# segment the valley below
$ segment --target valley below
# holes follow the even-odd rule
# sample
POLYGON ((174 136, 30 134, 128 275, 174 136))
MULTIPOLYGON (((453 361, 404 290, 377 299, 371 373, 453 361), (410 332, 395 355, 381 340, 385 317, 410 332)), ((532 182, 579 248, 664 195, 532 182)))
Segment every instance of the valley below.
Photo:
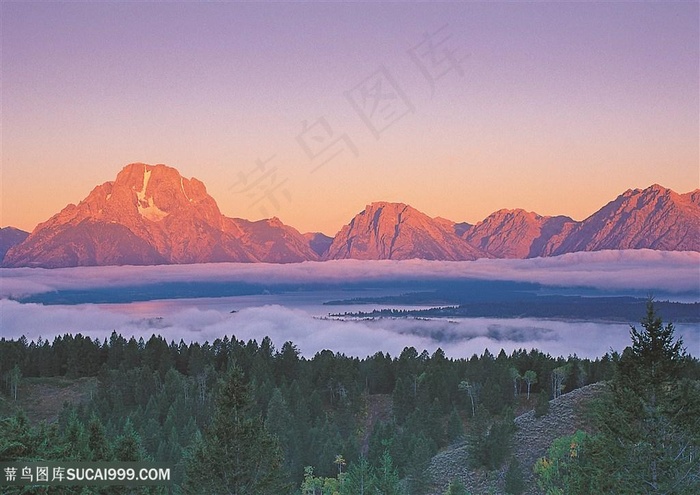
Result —
POLYGON ((102 340, 114 332, 146 339, 155 333, 170 341, 198 342, 211 341, 224 335, 260 340, 267 335, 277 342, 294 341, 305 356, 327 349, 361 358, 379 351, 397 355, 407 345, 432 352, 441 347, 450 357, 463 357, 486 350, 534 348, 557 355, 599 356, 612 349, 622 352, 628 339, 629 328, 643 312, 646 299, 652 295, 663 318, 674 322, 691 355, 700 355, 700 292, 692 271, 700 255, 693 253, 662 253, 643 251, 581 253, 535 260, 481 260, 466 262, 349 260, 286 265, 229 263, 146 267, 84 267, 60 269, 2 269, 3 336, 9 338, 50 339, 68 332, 79 332, 102 340))

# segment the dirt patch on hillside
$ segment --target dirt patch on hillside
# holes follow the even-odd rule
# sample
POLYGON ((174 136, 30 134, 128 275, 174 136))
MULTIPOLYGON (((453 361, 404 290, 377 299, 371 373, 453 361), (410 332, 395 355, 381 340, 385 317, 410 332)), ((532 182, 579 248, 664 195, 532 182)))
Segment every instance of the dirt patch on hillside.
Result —
POLYGON ((68 379, 62 378, 24 378, 19 389, 18 406, 23 409, 32 423, 37 423, 42 421, 51 422, 56 421, 65 402, 75 404, 89 401, 97 388, 97 380, 93 378, 68 379))
POLYGON ((369 444, 369 439, 376 423, 380 421, 384 422, 389 421, 392 417, 393 412, 392 399, 391 395, 385 394, 375 394, 371 395, 365 395, 365 406, 364 417, 362 422, 362 426, 360 442, 362 455, 367 455, 369 444))

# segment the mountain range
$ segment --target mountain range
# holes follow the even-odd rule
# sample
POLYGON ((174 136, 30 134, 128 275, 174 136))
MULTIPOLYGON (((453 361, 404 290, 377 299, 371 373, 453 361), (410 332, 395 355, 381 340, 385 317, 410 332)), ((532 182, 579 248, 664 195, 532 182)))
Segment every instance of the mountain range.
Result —
POLYGON ((577 222, 566 216, 544 216, 518 209, 497 211, 475 225, 430 217, 406 204, 379 202, 368 205, 332 238, 320 233, 302 233, 274 218, 257 221, 225 217, 200 180, 183 178, 176 169, 163 165, 133 163, 122 169, 114 180, 95 187, 79 205, 71 204, 35 228, 31 234, 9 227, 0 230, 0 257, 3 267, 61 267, 128 264, 138 265, 219 262, 259 262, 284 263, 352 258, 371 260, 389 259, 470 260, 481 258, 525 258, 560 255, 568 252, 649 248, 659 250, 700 251, 700 188, 683 195, 655 184, 643 190, 628 190, 583 221, 577 222))

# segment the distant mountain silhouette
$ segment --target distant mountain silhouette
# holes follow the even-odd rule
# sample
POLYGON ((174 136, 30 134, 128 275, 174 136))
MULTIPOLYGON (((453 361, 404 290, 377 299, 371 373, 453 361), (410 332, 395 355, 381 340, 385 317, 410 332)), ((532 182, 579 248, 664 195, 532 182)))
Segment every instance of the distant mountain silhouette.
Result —
POLYGON ((11 247, 24 241, 28 237, 29 233, 13 227, 7 227, 3 228, 0 228, 0 262, 4 259, 6 253, 11 247))

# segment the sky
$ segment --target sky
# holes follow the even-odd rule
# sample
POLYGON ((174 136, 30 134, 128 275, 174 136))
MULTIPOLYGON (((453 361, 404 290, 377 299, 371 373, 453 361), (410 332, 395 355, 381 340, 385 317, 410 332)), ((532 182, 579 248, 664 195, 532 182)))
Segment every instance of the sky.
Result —
POLYGON ((405 202, 430 215, 475 223, 497 209, 519 207, 545 215, 566 214, 580 221, 629 188, 642 188, 657 183, 683 193, 700 186, 699 11, 698 2, 496 3, 153 3, 131 2, 27 3, 1 2, 2 154, 0 224, 30 230, 70 203, 81 201, 94 186, 113 179, 128 162, 164 163, 203 181, 225 215, 253 219, 275 216, 302 231, 321 231, 332 236, 370 201, 405 202))

